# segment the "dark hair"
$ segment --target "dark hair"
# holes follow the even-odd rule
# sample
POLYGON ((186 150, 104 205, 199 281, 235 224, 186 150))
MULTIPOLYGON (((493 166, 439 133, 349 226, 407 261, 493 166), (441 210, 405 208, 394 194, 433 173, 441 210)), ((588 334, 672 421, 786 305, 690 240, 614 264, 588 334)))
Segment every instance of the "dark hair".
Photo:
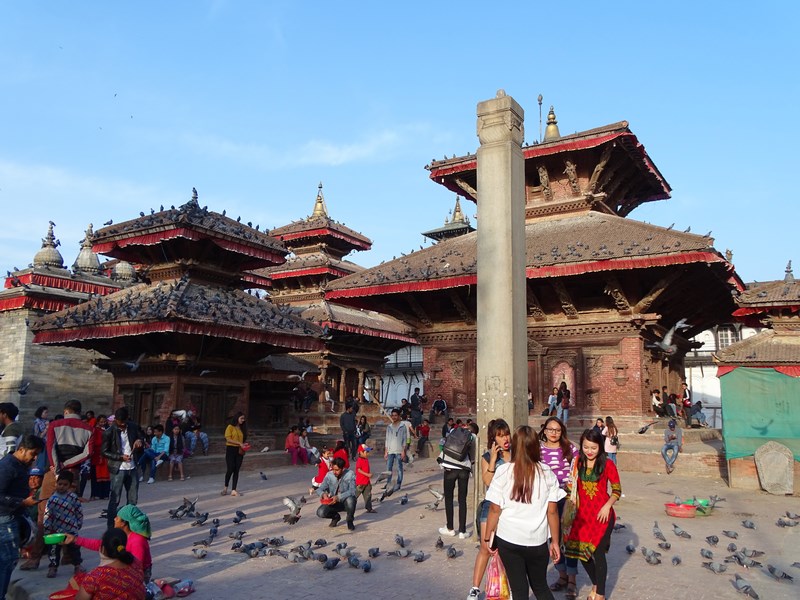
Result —
POLYGON ((134 556, 126 549, 127 539, 127 535, 122 529, 116 528, 109 528, 103 535, 101 541, 101 547, 104 555, 112 559, 118 560, 127 565, 133 564, 134 556))
POLYGON ((364 423, 367 423, 367 419, 366 415, 362 415, 359 419, 359 422, 360 424, 363 419, 364 423))
POLYGON ((292 433, 296 432, 298 430, 298 426, 297 425, 293 425, 292 427, 291 425, 290 432, 292 433))
POLYGON ((95 414, 93 410, 87 410, 85 413, 86 418, 94 418, 95 416, 95 414))
POLYGON ((115 423, 120 421, 125 422, 129 419, 129 412, 127 406, 120 406, 114 411, 115 423))
POLYGON ((26 434, 21 437, 16 449, 23 449, 27 450, 34 449, 38 450, 40 452, 44 451, 45 447, 45 443, 43 439, 33 434, 26 434))
POLYGON ((472 422, 471 422, 467 424, 466 428, 469 429, 472 434, 477 435, 479 434, 479 427, 476 423, 472 422))
POLYGON ((573 457, 572 444, 568 438, 566 425, 556 416, 550 416, 543 424, 539 435, 541 441, 546 441, 546 435, 544 429, 552 422, 558 424, 561 429, 561 435, 559 441, 559 445, 561 450, 562 460, 569 462, 571 461, 573 457))
POLYGON ((238 423, 239 418, 243 416, 247 417, 243 412, 239 411, 239 412, 235 413, 230 422, 231 425, 240 427, 243 435, 243 441, 246 441, 248 436, 247 426, 246 422, 241 424, 238 423))
POLYGON ((67 470, 62 470, 57 477, 57 481, 63 480, 67 481, 71 484, 74 483, 74 475, 71 471, 67 470))
POLYGON ((334 465, 340 468, 340 469, 344 469, 345 467, 345 461, 343 458, 339 457, 335 457, 332 461, 332 466, 334 465))
POLYGON ((36 409, 36 410, 34 414, 36 419, 37 418, 41 419, 44 412, 48 410, 48 406, 41 406, 36 409))
POLYGON ((611 416, 606 416, 605 424, 608 430, 608 436, 611 437, 618 435, 618 431, 613 419, 611 416))
POLYGON ((487 428, 487 447, 491 448, 497 435, 510 434, 510 428, 505 420, 501 418, 494 419, 489 422, 487 428))
POLYGON ((586 467, 587 458, 583 451, 582 445, 585 440, 598 445, 599 450, 595 462, 593 470, 595 474, 599 475, 603 473, 605 466, 607 456, 605 450, 604 437, 601 433, 594 429, 586 429, 583 433, 580 439, 578 462, 578 471, 585 471, 586 467))
POLYGON ((72 399, 67 401, 64 405, 64 410, 66 411, 68 410, 73 413, 80 415, 82 411, 82 406, 80 402, 76 399, 72 399))
POLYGON ((539 470, 540 454, 540 445, 538 436, 534 432, 532 428, 525 424, 516 428, 511 441, 511 461, 513 465, 513 484, 510 499, 522 503, 531 503, 532 495, 536 474, 539 470))
POLYGON ((156 424, 152 427, 154 431, 161 431, 163 434, 164 430, 164 426, 161 424, 156 424))
POLYGON ((334 452, 345 448, 345 442, 342 440, 337 440, 335 445, 334 452))
POLYGON ((400 414, 400 411, 396 408, 392 408, 390 412, 390 414, 400 414))
POLYGON ((0 411, 8 416, 12 421, 16 419, 19 413, 18 407, 12 403, 8 402, 0 403, 0 411))

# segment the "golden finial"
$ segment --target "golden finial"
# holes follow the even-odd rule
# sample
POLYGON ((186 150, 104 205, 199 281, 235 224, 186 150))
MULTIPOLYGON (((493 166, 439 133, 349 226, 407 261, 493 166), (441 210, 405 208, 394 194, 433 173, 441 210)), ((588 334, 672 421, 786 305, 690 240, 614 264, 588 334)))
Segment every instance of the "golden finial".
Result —
POLYGON ((560 133, 557 124, 556 116, 554 112, 554 107, 551 105, 548 115, 546 129, 545 127, 544 140, 545 142, 555 140, 560 138, 560 133))
POLYGON ((460 206, 460 200, 458 196, 457 196, 455 205, 452 216, 451 223, 464 223, 465 219, 464 215, 460 206))
POLYGON ((315 203, 311 218, 322 217, 327 219, 328 216, 325 204, 322 189, 323 185, 321 181, 318 186, 318 192, 315 203))

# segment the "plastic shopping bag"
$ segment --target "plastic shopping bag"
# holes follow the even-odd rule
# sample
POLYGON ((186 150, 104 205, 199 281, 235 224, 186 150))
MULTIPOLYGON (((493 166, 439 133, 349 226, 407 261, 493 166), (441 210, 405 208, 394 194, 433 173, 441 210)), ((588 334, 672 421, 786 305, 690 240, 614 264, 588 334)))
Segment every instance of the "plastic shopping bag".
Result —
POLYGON ((486 600, 510 600, 511 596, 506 572, 498 553, 494 553, 491 557, 487 567, 487 579, 485 593, 486 600))

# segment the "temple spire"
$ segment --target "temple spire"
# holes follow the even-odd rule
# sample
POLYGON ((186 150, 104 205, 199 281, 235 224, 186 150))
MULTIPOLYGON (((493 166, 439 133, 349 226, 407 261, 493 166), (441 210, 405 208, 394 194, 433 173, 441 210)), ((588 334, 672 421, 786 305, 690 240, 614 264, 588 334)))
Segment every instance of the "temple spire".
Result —
POLYGON ((60 243, 54 236, 54 222, 50 220, 46 237, 42 239, 42 244, 41 248, 36 254, 33 261, 33 265, 37 267, 48 267, 63 268, 63 258, 57 248, 60 243))
POLYGON ((457 195, 455 206, 453 212, 451 223, 462 223, 469 224, 469 220, 465 216, 462 211, 460 204, 460 199, 457 195))
POLYGON ((561 138, 560 133, 557 124, 556 116, 554 111, 554 107, 551 105, 547 118, 547 124, 545 129, 544 138, 545 142, 551 141, 561 138))
POLYGON ((76 273, 91 275, 99 275, 101 272, 99 260, 97 256, 92 250, 92 242, 94 237, 93 224, 89 223, 84 238, 81 243, 81 249, 77 258, 71 269, 76 273))
POLYGON ((320 181, 318 188, 318 192, 315 203, 311 218, 318 218, 316 217, 328 218, 328 215, 326 207, 322 190, 323 185, 320 181))
POLYGON ((795 279, 793 275, 792 266, 792 261, 790 260, 787 265, 785 271, 785 276, 784 281, 787 283, 793 282, 795 279))

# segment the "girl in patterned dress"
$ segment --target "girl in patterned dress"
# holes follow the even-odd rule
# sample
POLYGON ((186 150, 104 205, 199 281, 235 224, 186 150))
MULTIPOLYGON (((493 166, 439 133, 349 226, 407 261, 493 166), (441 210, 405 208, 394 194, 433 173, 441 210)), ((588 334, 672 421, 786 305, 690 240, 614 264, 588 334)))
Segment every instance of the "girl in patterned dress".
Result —
POLYGON ((100 552, 100 565, 82 577, 79 584, 76 600, 145 600, 145 587, 142 578, 142 566, 126 548, 127 538, 125 532, 117 528, 110 528, 102 537, 100 552))
POLYGON ((606 554, 609 548, 611 534, 615 520, 613 505, 621 498, 621 487, 619 475, 615 464, 606 457, 603 435, 593 430, 586 430, 581 437, 579 455, 577 461, 577 477, 578 495, 577 512, 572 526, 564 541, 566 556, 580 559, 593 585, 589 600, 605 600, 605 587, 607 575, 606 554))

